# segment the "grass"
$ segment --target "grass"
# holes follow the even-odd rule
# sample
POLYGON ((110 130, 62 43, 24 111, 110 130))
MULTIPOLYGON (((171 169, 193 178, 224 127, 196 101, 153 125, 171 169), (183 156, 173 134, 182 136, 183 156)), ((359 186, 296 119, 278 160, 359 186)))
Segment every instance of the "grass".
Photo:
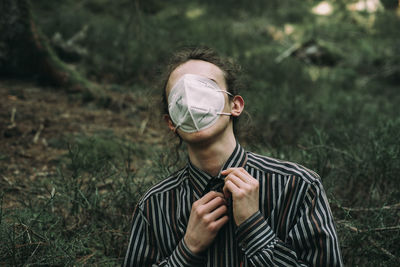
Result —
MULTIPOLYGON (((316 1, 300 3, 291 1, 256 1, 253 7, 244 1, 173 1, 168 4, 158 1, 117 1, 105 9, 105 1, 76 1, 70 0, 56 5, 45 1, 35 1, 35 11, 44 32, 49 36, 59 31, 65 36, 71 36, 86 24, 90 26, 89 34, 83 44, 91 53, 76 64, 79 71, 97 81, 112 84, 111 91, 120 91, 128 85, 154 99, 160 95, 155 83, 156 78, 170 52, 180 46, 200 43, 214 47, 223 54, 237 60, 243 67, 245 89, 242 93, 246 101, 246 109, 251 115, 251 123, 241 122, 246 129, 239 137, 240 142, 249 150, 287 160, 298 162, 318 172, 322 178, 336 222, 345 263, 349 266, 395 266, 400 259, 399 200, 400 145, 397 138, 400 131, 398 86, 400 79, 400 41, 398 33, 400 18, 390 9, 374 14, 348 12, 343 7, 347 1, 335 1, 336 12, 328 17, 318 17, 308 12, 316 1), (304 55, 305 44, 314 45, 320 53, 315 59, 304 55), (296 53, 276 60, 293 46, 299 47, 296 53), (293 33, 284 32, 292 27, 293 33)), ((26 182, 23 189, 26 195, 14 209, 4 208, 13 189, 0 190, 0 265, 119 265, 124 255, 130 224, 130 215, 137 201, 150 185, 162 178, 168 173, 166 166, 169 156, 164 154, 168 146, 158 147, 122 138, 111 131, 94 135, 82 134, 51 142, 65 149, 66 153, 58 161, 58 173, 45 179, 26 182)), ((152 118, 160 116, 149 104, 139 108, 152 118)), ((10 156, 1 153, 0 159, 5 162, 10 156)), ((107 110, 108 106, 96 108, 107 110)))
POLYGON ((0 251, 0 263, 8 264, 16 266, 25 265, 109 265, 113 266, 119 264, 125 252, 126 238, 129 232, 130 214, 137 200, 154 179, 146 180, 138 177, 136 172, 131 165, 133 161, 137 162, 139 157, 146 155, 141 147, 116 138, 109 134, 90 136, 80 135, 67 138, 64 145, 68 147, 68 152, 60 160, 57 174, 39 182, 25 184, 31 191, 28 198, 20 200, 19 207, 15 209, 4 209, 0 214, 1 223, 0 233, 2 244, 0 251))

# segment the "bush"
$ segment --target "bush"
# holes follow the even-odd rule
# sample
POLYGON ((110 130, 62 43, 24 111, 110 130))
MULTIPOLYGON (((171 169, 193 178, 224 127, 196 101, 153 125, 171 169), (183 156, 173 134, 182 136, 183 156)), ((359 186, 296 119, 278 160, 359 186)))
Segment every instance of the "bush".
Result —
MULTIPOLYGON (((20 208, 3 210, 0 214, 0 262, 15 266, 26 265, 107 265, 114 266, 120 263, 124 255, 127 244, 130 228, 130 216, 137 201, 151 183, 157 180, 156 176, 148 180, 137 177, 137 172, 132 165, 140 157, 144 155, 143 148, 137 145, 118 139, 110 133, 90 137, 82 135, 67 138, 65 145, 68 146, 68 152, 60 161, 57 175, 44 180, 33 182, 25 185, 32 190, 25 199, 21 199, 19 204, 20 208)), ((143 178, 145 172, 142 168, 140 172, 143 178)), ((1 200, 4 201, 4 192, 1 200)))
MULTIPOLYGON (((391 9, 372 14, 348 12, 343 1, 333 2, 335 12, 330 16, 311 15, 310 8, 319 2, 267 1, 193 1, 136 1, 70 0, 57 4, 47 1, 35 1, 34 5, 39 23, 48 37, 59 31, 67 39, 87 24, 89 28, 88 35, 82 45, 91 52, 75 66, 91 78, 103 83, 114 84, 111 91, 121 93, 127 84, 137 91, 145 92, 147 97, 159 97, 159 89, 155 86, 159 72, 170 52, 184 45, 205 44, 213 47, 222 54, 238 61, 245 71, 243 79, 246 109, 251 115, 251 124, 239 140, 249 150, 300 163, 319 172, 328 195, 336 222, 346 265, 396 265, 400 256, 398 221, 400 146, 398 139, 400 121, 398 117, 400 64, 399 16, 391 9), (318 53, 309 55, 310 50, 318 53)), ((82 265, 90 264, 115 265, 122 261, 130 226, 129 217, 140 195, 153 183, 165 176, 168 172, 163 160, 157 160, 161 153, 150 144, 122 140, 110 132, 90 137, 84 134, 70 137, 68 151, 60 160, 58 174, 41 181, 27 181, 26 187, 30 190, 14 210, 1 209, 0 238, 0 264, 17 265, 61 264, 82 265)), ((145 105, 140 111, 154 116, 155 110, 145 105)), ((2 203, 8 203, 9 191, 3 191, 2 203)), ((51 144, 60 146, 56 139, 51 144)))

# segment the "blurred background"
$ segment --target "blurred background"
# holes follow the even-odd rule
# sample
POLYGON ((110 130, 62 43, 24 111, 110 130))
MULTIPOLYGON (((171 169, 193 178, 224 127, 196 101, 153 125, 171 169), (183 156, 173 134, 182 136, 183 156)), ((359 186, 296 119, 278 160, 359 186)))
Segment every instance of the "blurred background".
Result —
POLYGON ((162 119, 160 75, 171 53, 184 46, 207 45, 242 66, 242 92, 248 113, 241 119, 239 141, 247 150, 282 159, 297 162, 317 172, 321 177, 335 218, 344 261, 347 266, 398 266, 400 262, 400 117, 400 13, 398 0, 323 1, 263 0, 186 1, 182 0, 73 0, 57 1, 0 0, 0 204, 0 266, 60 265, 88 265, 113 266, 122 264, 130 229, 130 217, 137 201, 148 188, 185 164, 185 154, 176 162, 176 138, 168 132, 162 119))

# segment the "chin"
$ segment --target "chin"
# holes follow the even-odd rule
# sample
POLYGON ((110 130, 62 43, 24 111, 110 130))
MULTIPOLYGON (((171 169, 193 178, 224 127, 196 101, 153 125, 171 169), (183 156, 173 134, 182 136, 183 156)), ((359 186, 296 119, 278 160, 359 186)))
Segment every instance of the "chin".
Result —
POLYGON ((189 133, 181 131, 178 128, 178 132, 182 139, 188 144, 200 144, 205 143, 212 142, 216 140, 220 137, 224 135, 229 129, 229 123, 221 123, 217 122, 217 123, 207 128, 197 132, 189 133))
POLYGON ((189 133, 181 131, 178 130, 178 132, 181 137, 185 142, 189 144, 194 143, 205 142, 203 141, 210 139, 213 135, 211 131, 211 134, 209 128, 208 128, 197 132, 195 132, 189 133))

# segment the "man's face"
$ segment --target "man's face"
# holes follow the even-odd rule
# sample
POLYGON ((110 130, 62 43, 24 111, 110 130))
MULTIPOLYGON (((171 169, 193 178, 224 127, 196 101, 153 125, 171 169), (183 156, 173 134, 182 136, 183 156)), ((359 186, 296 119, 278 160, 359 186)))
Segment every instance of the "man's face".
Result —
MULTIPOLYGON (((188 74, 194 74, 202 76, 214 81, 219 86, 221 90, 227 90, 226 82, 223 71, 220 68, 213 64, 205 61, 199 60, 190 60, 177 67, 171 74, 168 81, 166 89, 167 99, 172 88, 183 75, 188 74)), ((183 140, 189 143, 192 142, 197 142, 214 136, 220 133, 225 130, 231 123, 230 116, 221 116, 216 123, 210 127, 200 131, 192 133, 188 133, 181 131, 178 127, 177 131, 179 135, 183 138, 183 140)), ((230 104, 229 97, 224 93, 225 105, 223 111, 229 113, 231 109, 230 104)), ((172 121, 169 120, 169 124, 171 129, 173 129, 172 121)))

